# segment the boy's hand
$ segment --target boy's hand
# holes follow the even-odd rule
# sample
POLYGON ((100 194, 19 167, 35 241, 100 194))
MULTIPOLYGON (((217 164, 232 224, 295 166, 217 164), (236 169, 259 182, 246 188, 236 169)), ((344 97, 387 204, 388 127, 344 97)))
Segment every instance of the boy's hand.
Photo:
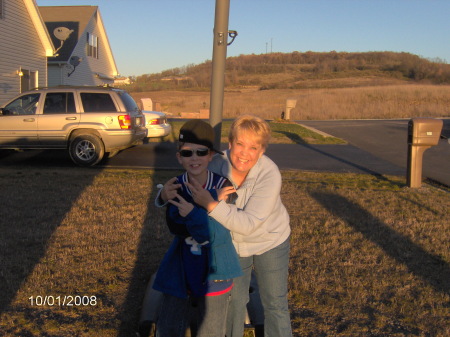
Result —
POLYGON ((178 202, 176 201, 171 199, 167 201, 170 203, 178 207, 178 209, 180 216, 185 217, 193 210, 194 206, 193 204, 188 202, 178 194, 175 195, 175 197, 180 201, 178 202))
POLYGON ((223 201, 227 201, 229 195, 236 192, 236 191, 233 186, 227 186, 216 190, 217 192, 218 201, 225 200, 223 201))
POLYGON ((165 202, 175 198, 177 195, 177 191, 181 186, 181 184, 177 183, 177 178, 175 177, 173 178, 172 178, 164 184, 163 188, 160 195, 162 200, 165 202))

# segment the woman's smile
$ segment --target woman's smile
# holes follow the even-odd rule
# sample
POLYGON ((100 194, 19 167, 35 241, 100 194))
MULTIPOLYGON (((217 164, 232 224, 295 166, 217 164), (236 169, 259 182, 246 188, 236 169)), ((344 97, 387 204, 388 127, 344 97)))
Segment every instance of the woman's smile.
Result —
POLYGON ((264 152, 264 148, 255 136, 250 133, 244 133, 238 136, 233 142, 229 144, 230 150, 230 158, 234 169, 242 174, 246 174, 257 162, 264 152))

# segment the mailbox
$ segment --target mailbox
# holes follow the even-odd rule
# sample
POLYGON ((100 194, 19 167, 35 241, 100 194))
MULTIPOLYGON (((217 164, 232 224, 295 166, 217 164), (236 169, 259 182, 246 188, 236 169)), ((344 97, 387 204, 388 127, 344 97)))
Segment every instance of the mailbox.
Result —
POLYGON ((290 114, 291 110, 295 108, 297 101, 296 99, 288 99, 286 100, 285 113, 285 118, 286 120, 290 120, 290 114))
POLYGON ((443 125, 443 121, 438 119, 428 118, 416 118, 410 120, 408 124, 408 144, 416 146, 434 146, 438 144, 440 137, 443 125))
POLYGON ((443 125, 443 121, 438 119, 428 118, 412 118, 408 124, 408 152, 407 175, 407 183, 409 187, 416 188, 421 187, 422 175, 422 166, 423 154, 427 148, 438 145, 443 125))

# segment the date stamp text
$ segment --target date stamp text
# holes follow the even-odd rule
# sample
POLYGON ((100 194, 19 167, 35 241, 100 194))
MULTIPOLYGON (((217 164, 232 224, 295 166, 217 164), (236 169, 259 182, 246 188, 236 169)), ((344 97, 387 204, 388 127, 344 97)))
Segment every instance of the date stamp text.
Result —
POLYGON ((36 296, 31 296, 27 299, 30 301, 31 306, 65 306, 69 307, 78 306, 98 306, 98 300, 95 295, 90 296, 76 295, 60 295, 56 296, 52 295, 38 295, 36 296))

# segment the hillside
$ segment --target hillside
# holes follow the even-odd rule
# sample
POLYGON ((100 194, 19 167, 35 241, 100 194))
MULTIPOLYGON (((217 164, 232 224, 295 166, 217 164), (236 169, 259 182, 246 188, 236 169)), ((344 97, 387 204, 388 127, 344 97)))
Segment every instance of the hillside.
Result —
MULTIPOLYGON (((422 84, 450 84, 450 66, 439 59, 433 60, 425 59, 409 53, 381 52, 352 53, 338 52, 320 53, 316 52, 294 52, 290 53, 273 53, 257 55, 242 55, 235 57, 228 57, 226 64, 226 90, 244 90, 250 88, 258 90, 279 89, 308 89, 357 87, 413 83, 422 84)), ((136 77, 133 84, 127 86, 127 90, 134 92, 143 92, 159 90, 187 90, 202 91, 209 90, 211 79, 211 60, 197 65, 189 65, 164 71, 156 74, 148 74, 136 77)))

